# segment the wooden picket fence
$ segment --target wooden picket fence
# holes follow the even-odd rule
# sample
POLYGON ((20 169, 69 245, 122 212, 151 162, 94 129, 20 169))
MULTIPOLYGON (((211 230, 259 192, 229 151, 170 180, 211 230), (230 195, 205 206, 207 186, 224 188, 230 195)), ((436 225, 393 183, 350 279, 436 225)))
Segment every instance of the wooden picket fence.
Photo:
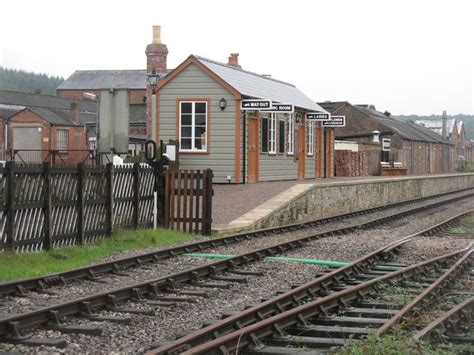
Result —
POLYGON ((176 171, 172 170, 165 173, 165 206, 164 215, 165 227, 190 232, 200 232, 204 234, 211 234, 212 216, 212 199, 213 193, 212 184, 213 172, 209 169, 204 171, 196 170, 198 171, 176 171))
MULTIPOLYGON (((19 252, 36 251, 57 247, 81 244, 87 244, 110 235, 115 229, 126 228, 152 227, 155 181, 155 170, 147 164, 133 164, 122 166, 109 165, 91 168, 80 164, 75 167, 53 167, 48 163, 33 166, 17 165, 13 162, 7 162, 6 166, 0 168, 0 250, 14 250, 19 252)), ((176 200, 180 193, 167 200, 164 191, 164 185, 173 186, 171 180, 164 179, 156 183, 161 187, 158 196, 160 209, 158 213, 158 222, 160 226, 167 226, 181 230, 210 232, 210 216, 202 212, 196 215, 201 217, 197 228, 187 229, 184 225, 176 224, 180 208, 170 208, 171 201, 176 200)), ((196 196, 207 196, 198 186, 196 196)), ((212 205, 212 201, 207 203, 197 202, 201 206, 212 205)), ((180 176, 180 172, 175 172, 175 177, 180 176)), ((209 185, 212 192, 212 177, 209 185)), ((201 172, 194 175, 201 176, 201 172)))

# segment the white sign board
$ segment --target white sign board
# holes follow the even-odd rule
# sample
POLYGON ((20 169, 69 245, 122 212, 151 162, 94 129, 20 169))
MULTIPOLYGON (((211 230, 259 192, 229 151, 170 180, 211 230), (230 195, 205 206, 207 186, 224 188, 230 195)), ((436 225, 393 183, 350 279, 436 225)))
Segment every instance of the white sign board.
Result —
POLYGON ((382 138, 382 151, 390 151, 391 149, 391 139, 389 138, 382 138))
POLYGON ((241 110, 255 110, 270 109, 272 106, 272 101, 270 100, 247 99, 246 99, 241 101, 241 110))
POLYGON ((277 113, 281 112, 282 113, 293 113, 294 111, 294 105, 292 104, 277 103, 273 103, 272 107, 269 109, 263 109, 260 111, 266 112, 277 113))
POLYGON ((324 121, 329 120, 331 119, 331 115, 328 113, 316 112, 306 113, 306 119, 310 121, 324 121))
POLYGON ((322 127, 332 128, 345 127, 345 116, 331 116, 331 118, 330 120, 326 120, 322 122, 322 127))

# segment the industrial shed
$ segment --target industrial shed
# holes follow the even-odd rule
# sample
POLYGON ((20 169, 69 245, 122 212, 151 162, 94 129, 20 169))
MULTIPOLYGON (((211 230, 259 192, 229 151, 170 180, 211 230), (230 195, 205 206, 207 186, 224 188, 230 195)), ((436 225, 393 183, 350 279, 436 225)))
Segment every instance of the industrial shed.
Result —
POLYGON ((427 128, 418 125, 410 121, 405 121, 393 116, 388 112, 377 111, 373 105, 354 105, 348 102, 325 102, 319 104, 334 115, 346 115, 346 127, 336 129, 335 134, 337 139, 369 143, 373 141, 373 131, 380 131, 380 141, 384 138, 391 138, 391 146, 390 159, 402 163, 403 167, 408 168, 408 174, 421 174, 451 172, 456 170, 456 151, 454 145, 439 135, 427 128))
POLYGON ((313 178, 324 176, 331 176, 332 168, 333 139, 332 130, 328 129, 324 135, 319 123, 306 122, 306 112, 327 112, 293 85, 273 78, 267 75, 260 75, 242 69, 238 63, 238 54, 231 54, 227 64, 192 55, 159 82, 157 95, 158 111, 156 136, 165 141, 178 141, 180 152, 180 168, 185 169, 213 169, 216 183, 241 183, 263 181, 313 178), (267 113, 257 111, 244 111, 240 109, 242 100, 247 98, 258 99, 269 99, 275 102, 291 104, 295 105, 295 114, 267 113))

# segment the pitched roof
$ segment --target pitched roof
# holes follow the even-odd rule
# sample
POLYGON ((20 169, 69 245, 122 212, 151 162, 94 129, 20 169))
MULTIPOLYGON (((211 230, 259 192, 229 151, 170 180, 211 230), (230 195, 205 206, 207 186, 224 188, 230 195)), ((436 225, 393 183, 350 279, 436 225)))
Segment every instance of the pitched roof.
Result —
MULTIPOLYGON (((69 77, 65 81, 59 85, 58 90, 81 90, 85 89, 92 90, 108 89, 113 88, 117 89, 121 88, 132 89, 146 89, 147 83, 147 74, 146 70, 77 70, 69 77)), ((165 74, 170 71, 165 72, 160 74, 165 74)))
POLYGON ((388 116, 381 112, 376 110, 373 105, 353 105, 348 102, 325 102, 319 104, 331 112, 346 104, 364 114, 375 119, 388 130, 397 134, 406 139, 420 141, 424 141, 449 144, 448 140, 445 140, 439 135, 427 128, 418 125, 411 121, 407 121, 400 119, 393 115, 388 116))
POLYGON ((32 107, 30 110, 38 115, 48 122, 52 125, 61 126, 75 126, 76 124, 72 121, 70 117, 70 113, 60 110, 55 110, 42 108, 32 107))
MULTIPOLYGON (((0 104, 24 106, 29 107, 49 108, 70 110, 72 100, 71 98, 33 93, 28 93, 4 90, 0 90, 0 104)), ((93 101, 83 100, 77 100, 78 110, 89 112, 97 112, 97 103, 93 101)))
POLYGON ((197 60, 206 67, 218 76, 242 95, 250 98, 265 99, 269 99, 276 102, 287 103, 291 103, 298 107, 315 111, 326 112, 324 109, 304 94, 292 84, 288 83, 265 76, 241 69, 231 65, 215 61, 198 56, 190 56, 197 60))
POLYGON ((15 114, 20 111, 24 109, 26 107, 22 106, 10 105, 0 104, 0 119, 8 119, 15 114))
POLYGON ((411 121, 405 121, 394 116, 387 116, 383 113, 374 109, 363 106, 354 105, 354 107, 360 111, 376 119, 384 126, 398 134, 404 138, 407 139, 419 141, 424 141, 449 144, 449 142, 428 128, 423 127, 411 121))

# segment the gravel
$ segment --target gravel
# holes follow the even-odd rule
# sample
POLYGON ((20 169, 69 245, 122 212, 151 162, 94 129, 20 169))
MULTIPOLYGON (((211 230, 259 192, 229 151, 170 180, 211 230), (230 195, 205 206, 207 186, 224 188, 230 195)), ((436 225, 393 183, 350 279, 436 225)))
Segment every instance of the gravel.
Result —
MULTIPOLYGON (((174 335, 200 328, 203 321, 218 319, 222 313, 241 310, 248 304, 259 302, 261 298, 271 297, 277 290, 289 288, 293 284, 309 281, 322 267, 314 265, 281 261, 264 261, 247 266, 247 270, 254 270, 264 271, 264 277, 248 277, 249 284, 240 284, 232 283, 229 289, 212 288, 205 290, 210 298, 193 297, 198 303, 180 303, 176 307, 164 308, 156 308, 155 316, 144 316, 104 312, 100 314, 118 315, 130 317, 132 322, 127 326, 110 322, 92 322, 79 318, 66 319, 64 323, 95 325, 103 330, 103 335, 98 337, 75 334, 62 334, 56 331, 42 328, 32 331, 31 335, 37 337, 55 337, 67 340, 69 345, 64 349, 42 347, 41 352, 81 353, 86 352, 103 353, 142 352, 153 345, 174 339, 174 335)), ((474 208, 474 200, 470 198, 456 203, 398 221, 383 225, 376 229, 362 230, 345 235, 328 237, 308 243, 305 247, 286 253, 286 256, 327 260, 350 261, 378 248, 385 244, 431 225, 463 211, 474 208)), ((104 278, 105 283, 98 283, 87 281, 78 281, 65 288, 53 288, 57 295, 33 293, 28 297, 20 298, 7 297, 1 300, 0 311, 4 316, 62 302, 134 283, 153 279, 188 268, 206 264, 215 261, 203 258, 177 257, 156 265, 130 270, 127 277, 108 276, 104 278)), ((472 238, 442 237, 418 237, 401 250, 400 260, 414 262, 445 253, 463 246, 472 238)), ((286 241, 308 233, 308 231, 299 231, 295 233, 287 233, 274 237, 265 237, 206 251, 225 254, 240 254, 278 242, 286 241)), ((320 232, 322 228, 330 229, 340 226, 371 219, 382 214, 393 213, 393 209, 365 216, 361 216, 329 224, 316 229, 320 232)), ((30 352, 39 350, 23 346, 0 343, 0 351, 30 352)), ((151 308, 147 304, 128 303, 128 306, 136 308, 151 308)), ((115 256, 111 256, 106 260, 114 260, 115 256)), ((134 251, 126 256, 136 255, 134 251)))

